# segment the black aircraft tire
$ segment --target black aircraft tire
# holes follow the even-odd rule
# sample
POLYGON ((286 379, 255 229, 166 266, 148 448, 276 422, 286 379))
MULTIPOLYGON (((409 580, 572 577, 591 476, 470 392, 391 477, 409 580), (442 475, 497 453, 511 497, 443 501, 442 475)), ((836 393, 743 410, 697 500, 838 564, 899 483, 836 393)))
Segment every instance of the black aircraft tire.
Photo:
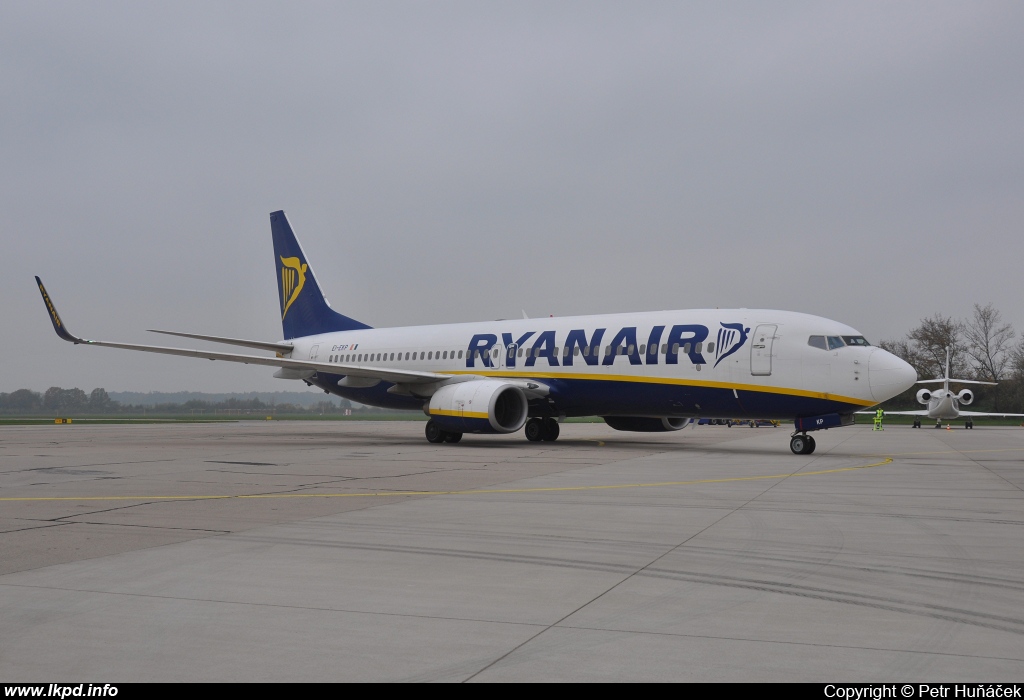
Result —
POLYGON ((445 441, 447 433, 438 426, 437 423, 429 419, 425 427, 425 435, 428 442, 435 444, 439 444, 445 441))
POLYGON ((807 436, 796 435, 791 438, 790 448, 793 453, 799 455, 805 454, 805 451, 807 447, 807 436))
POLYGON ((544 439, 544 427, 541 419, 534 418, 527 421, 525 425, 524 432, 527 439, 532 442, 538 442, 544 439))
POLYGON ((806 436, 806 438, 808 445, 803 454, 811 454, 815 451, 816 447, 816 442, 812 436, 806 436))
POLYGON ((558 439, 560 432, 560 428, 558 422, 551 418, 543 419, 543 441, 554 441, 558 439))

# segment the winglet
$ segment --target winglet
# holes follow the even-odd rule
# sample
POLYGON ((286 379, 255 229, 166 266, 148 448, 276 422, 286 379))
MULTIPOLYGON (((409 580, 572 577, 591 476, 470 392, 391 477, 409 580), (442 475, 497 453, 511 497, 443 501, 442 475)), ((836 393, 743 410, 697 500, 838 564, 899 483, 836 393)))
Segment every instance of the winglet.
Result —
POLYGON ((51 318, 54 329, 59 337, 66 341, 77 344, 87 342, 80 338, 71 334, 67 329, 60 317, 43 284, 38 276, 34 276, 40 291, 45 305, 51 318))

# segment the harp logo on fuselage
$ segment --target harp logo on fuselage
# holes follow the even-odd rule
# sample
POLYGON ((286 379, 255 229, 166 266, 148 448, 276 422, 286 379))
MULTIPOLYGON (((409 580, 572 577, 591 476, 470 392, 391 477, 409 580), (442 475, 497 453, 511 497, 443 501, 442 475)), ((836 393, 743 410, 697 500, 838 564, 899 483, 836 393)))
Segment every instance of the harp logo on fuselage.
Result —
POLYGON ((718 330, 716 350, 716 361, 714 366, 716 366, 723 360, 737 351, 745 342, 748 336, 750 329, 749 327, 744 328, 743 323, 720 323, 721 328, 718 330))
POLYGON ((280 271, 282 308, 282 321, 291 306, 298 297, 304 287, 308 266, 297 257, 280 257, 281 263, 280 271))

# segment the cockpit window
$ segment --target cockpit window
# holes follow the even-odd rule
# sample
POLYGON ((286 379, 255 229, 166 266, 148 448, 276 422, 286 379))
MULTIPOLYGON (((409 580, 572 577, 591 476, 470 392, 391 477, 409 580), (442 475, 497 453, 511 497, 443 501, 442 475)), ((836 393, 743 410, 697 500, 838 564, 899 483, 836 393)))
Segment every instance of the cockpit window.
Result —
POLYGON ((827 336, 828 345, 828 349, 830 350, 839 348, 845 345, 841 337, 837 336, 827 336))
POLYGON ((808 341, 809 346, 825 350, 827 349, 826 341, 824 336, 818 335, 811 335, 808 341))
POLYGON ((870 346, 870 343, 862 336, 841 336, 847 345, 854 346, 870 346))

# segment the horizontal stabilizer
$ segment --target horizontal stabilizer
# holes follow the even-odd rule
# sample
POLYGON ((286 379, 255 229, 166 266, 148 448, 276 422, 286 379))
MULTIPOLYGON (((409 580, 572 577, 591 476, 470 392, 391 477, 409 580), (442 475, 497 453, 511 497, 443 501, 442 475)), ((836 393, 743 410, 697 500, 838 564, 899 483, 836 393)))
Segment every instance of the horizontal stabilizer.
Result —
POLYGON ((942 379, 920 380, 915 383, 918 384, 942 384, 948 381, 950 383, 996 386, 999 383, 972 380, 956 379, 942 379))

